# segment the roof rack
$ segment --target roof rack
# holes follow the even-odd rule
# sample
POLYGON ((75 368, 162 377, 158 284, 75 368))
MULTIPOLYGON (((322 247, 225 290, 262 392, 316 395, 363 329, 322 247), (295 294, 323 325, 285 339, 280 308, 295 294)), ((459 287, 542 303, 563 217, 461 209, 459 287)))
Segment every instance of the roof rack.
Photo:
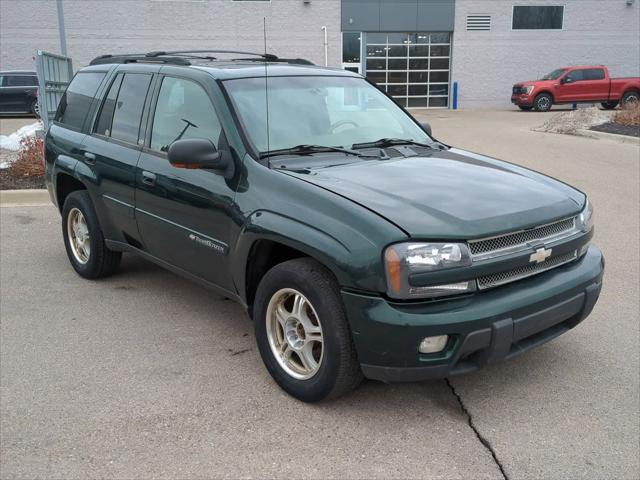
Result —
POLYGON ((154 51, 146 53, 122 54, 109 54, 98 56, 91 61, 89 65, 94 65, 120 63, 161 63, 179 65, 192 65, 191 60, 218 60, 213 56, 200 54, 222 53, 229 54, 249 55, 249 58, 231 58, 230 61, 241 61, 272 62, 306 65, 315 65, 310 61, 302 58, 288 59, 282 59, 272 54, 263 54, 243 51, 212 49, 210 50, 192 50, 170 51, 154 51))
POLYGON ((256 57, 260 57, 264 60, 273 61, 277 61, 278 57, 275 55, 266 53, 262 54, 258 53, 242 51, 231 50, 211 49, 207 49, 203 50, 191 50, 169 51, 160 51, 150 52, 146 54, 149 57, 154 57, 172 55, 191 54, 214 53, 236 54, 256 56, 256 57))

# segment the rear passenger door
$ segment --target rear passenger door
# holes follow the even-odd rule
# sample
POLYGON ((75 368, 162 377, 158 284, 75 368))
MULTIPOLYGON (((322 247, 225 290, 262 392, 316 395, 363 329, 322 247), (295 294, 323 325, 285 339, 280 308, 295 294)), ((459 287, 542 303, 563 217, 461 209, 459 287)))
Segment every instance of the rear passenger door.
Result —
POLYGON ((211 140, 221 153, 229 151, 219 118, 211 100, 213 92, 206 82, 200 83, 191 78, 184 78, 176 76, 161 76, 157 83, 157 100, 149 120, 150 130, 146 147, 141 155, 138 168, 136 199, 136 216, 140 233, 146 250, 155 257, 196 276, 230 291, 234 290, 229 270, 228 255, 229 251, 231 218, 234 213, 234 182, 214 171, 202 169, 192 170, 172 166, 167 157, 168 147, 177 139, 204 138, 211 140))
POLYGON ((586 100, 597 102, 607 100, 609 95, 609 85, 610 83, 605 74, 604 69, 600 68, 595 68, 591 69, 587 69, 583 70, 583 83, 585 92, 586 100))
POLYGON ((151 85, 153 78, 153 72, 120 68, 113 77, 95 117, 94 123, 84 143, 82 161, 93 174, 97 189, 96 208, 101 210, 105 235, 109 239, 139 246, 139 236, 135 216, 135 173, 145 133, 141 127, 151 85))

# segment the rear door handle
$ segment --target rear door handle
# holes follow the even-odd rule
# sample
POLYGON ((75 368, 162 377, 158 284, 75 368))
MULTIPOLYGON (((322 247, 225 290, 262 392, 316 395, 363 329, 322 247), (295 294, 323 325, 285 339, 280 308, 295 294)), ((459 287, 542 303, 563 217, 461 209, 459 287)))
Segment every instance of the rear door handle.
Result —
POLYGON ((154 186, 156 181, 156 175, 152 173, 147 171, 143 171, 142 174, 142 183, 149 186, 154 186))
POLYGON ((94 164, 96 161, 96 155, 90 152, 84 152, 85 162, 90 164, 94 164))

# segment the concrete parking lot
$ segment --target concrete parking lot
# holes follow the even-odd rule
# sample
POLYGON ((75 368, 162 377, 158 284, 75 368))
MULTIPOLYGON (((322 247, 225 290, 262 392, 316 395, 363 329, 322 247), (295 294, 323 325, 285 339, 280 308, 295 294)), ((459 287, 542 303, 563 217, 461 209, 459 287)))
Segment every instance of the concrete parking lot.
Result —
POLYGON ((81 280, 69 266, 62 242, 59 213, 51 206, 0 207, 0 412, 0 478, 50 477, 61 478, 211 478, 215 477, 300 478, 538 478, 639 479, 639 414, 640 146, 610 141, 532 132, 531 127, 542 123, 550 115, 515 111, 482 112, 427 111, 416 116, 431 122, 437 139, 539 170, 586 190, 596 207, 596 241, 608 259, 604 290, 592 315, 576 329, 521 357, 467 376, 419 384, 386 385, 367 381, 353 394, 330 403, 307 405, 288 397, 272 382, 257 353, 250 321, 239 306, 183 279, 132 256, 126 256, 118 276, 95 282, 81 280))

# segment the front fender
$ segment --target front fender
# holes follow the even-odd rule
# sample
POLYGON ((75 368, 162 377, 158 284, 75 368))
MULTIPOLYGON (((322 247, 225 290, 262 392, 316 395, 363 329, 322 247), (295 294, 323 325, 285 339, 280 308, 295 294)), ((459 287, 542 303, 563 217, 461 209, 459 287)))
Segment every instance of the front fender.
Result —
POLYGON ((377 246, 354 229, 343 228, 344 236, 339 238, 308 223, 272 211, 260 210, 250 215, 241 230, 236 244, 231 253, 231 264, 235 266, 233 274, 235 283, 242 298, 246 299, 246 269, 252 247, 257 240, 268 240, 282 244, 300 251, 317 260, 332 271, 341 287, 372 291, 384 291, 384 277, 380 260, 380 251, 377 246))

